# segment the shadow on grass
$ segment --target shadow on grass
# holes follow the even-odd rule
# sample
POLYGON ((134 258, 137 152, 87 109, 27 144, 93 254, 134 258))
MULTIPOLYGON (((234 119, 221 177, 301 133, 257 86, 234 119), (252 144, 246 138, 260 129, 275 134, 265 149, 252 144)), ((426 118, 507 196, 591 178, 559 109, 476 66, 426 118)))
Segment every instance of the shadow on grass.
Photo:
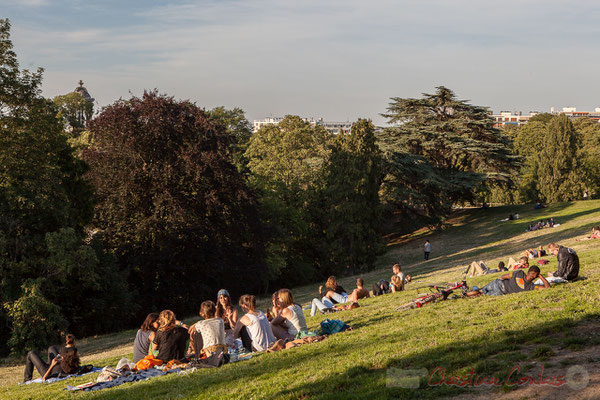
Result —
MULTIPOLYGON (((367 365, 350 367, 342 374, 336 373, 324 379, 291 386, 272 395, 269 399, 295 399, 299 398, 324 399, 354 398, 383 399, 391 398, 404 399, 420 399, 437 398, 465 393, 469 389, 446 386, 429 386, 429 376, 433 382, 439 381, 440 374, 431 375, 438 368, 444 368, 450 376, 463 375, 473 370, 478 376, 496 377, 504 384, 512 369, 520 362, 533 359, 544 360, 538 353, 552 352, 552 347, 558 347, 572 339, 566 338, 566 329, 592 321, 597 323, 600 319, 600 314, 592 314, 578 320, 567 318, 549 322, 543 322, 532 328, 520 331, 484 332, 478 339, 466 342, 458 340, 450 344, 436 347, 404 357, 394 359, 376 369, 367 365), (389 375, 393 378, 396 371, 423 369, 428 373, 420 379, 420 387, 416 389, 395 387, 398 381, 386 379, 389 370, 394 373, 389 375), (544 337, 546 345, 527 351, 524 347, 538 342, 540 337, 544 337)), ((523 367, 520 374, 514 373, 510 376, 512 382, 526 374, 527 367, 523 367)), ((489 388, 488 394, 493 396, 500 388, 489 388)), ((503 385, 502 390, 512 390, 503 385)))

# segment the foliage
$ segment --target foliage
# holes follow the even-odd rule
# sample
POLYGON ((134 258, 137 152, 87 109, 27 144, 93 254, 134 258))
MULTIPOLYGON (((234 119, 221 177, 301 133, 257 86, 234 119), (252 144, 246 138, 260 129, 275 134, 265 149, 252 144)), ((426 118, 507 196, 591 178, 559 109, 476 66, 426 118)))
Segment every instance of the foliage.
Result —
POLYGON ((327 133, 321 126, 313 126, 296 116, 286 116, 278 125, 264 126, 251 137, 245 155, 248 161, 248 167, 252 174, 249 179, 260 194, 261 220, 265 226, 267 245, 267 267, 270 273, 269 277, 271 281, 285 283, 289 285, 302 283, 311 278, 315 259, 311 242, 312 233, 310 227, 312 219, 311 206, 317 198, 315 194, 320 188, 323 164, 328 157, 327 133))
POLYGON ((226 131, 232 138, 232 157, 234 165, 237 167, 239 172, 247 173, 247 159, 243 156, 246 150, 252 133, 252 126, 245 116, 244 111, 240 108, 236 107, 232 109, 226 109, 222 105, 206 112, 210 119, 216 123, 221 124, 225 127, 226 131))
POLYGON ((222 124, 214 123, 203 110, 186 101, 178 101, 155 92, 146 92, 143 97, 117 101, 103 110, 89 125, 92 145, 82 153, 91 166, 88 176, 96 187, 99 201, 96 211, 96 224, 118 257, 121 266, 129 270, 129 284, 138 291, 136 297, 145 310, 173 307, 177 313, 195 312, 199 298, 212 298, 218 288, 225 286, 234 293, 259 290, 265 279, 263 264, 264 252, 255 196, 231 162, 231 137, 222 124))
POLYGON ((64 330, 67 326, 67 322, 64 318, 59 307, 45 298, 40 289, 40 280, 36 281, 29 280, 22 285, 23 293, 20 298, 12 302, 5 303, 4 306, 12 323, 12 334, 7 346, 13 349, 35 349, 47 347, 48 343, 58 343, 60 338, 59 332, 64 330))
POLYGON ((381 253, 383 244, 381 234, 382 208, 379 198, 379 192, 383 176, 383 162, 381 152, 376 143, 372 121, 360 120, 352 125, 351 133, 347 135, 339 134, 333 141, 331 148, 331 155, 325 166, 325 186, 322 192, 324 200, 323 217, 320 221, 325 232, 325 241, 328 245, 324 255, 328 262, 327 273, 338 273, 345 268, 355 271, 364 271, 372 268, 377 255, 381 253))
MULTIPOLYGON (((128 314, 122 312, 112 317, 109 323, 98 323, 108 315, 102 310, 93 312, 81 294, 96 294, 99 301, 109 301, 107 297, 117 293, 116 288, 125 294, 119 284, 120 279, 117 270, 109 265, 99 265, 96 258, 94 266, 103 270, 103 275, 98 275, 98 279, 104 279, 104 290, 90 292, 89 277, 86 272, 79 274, 74 273, 92 264, 79 262, 92 260, 95 256, 86 247, 80 248, 81 254, 71 261, 66 260, 69 252, 56 253, 59 247, 52 239, 68 232, 73 247, 83 246, 83 227, 90 222, 93 212, 92 188, 82 177, 88 167, 75 157, 67 141, 54 104, 39 95, 42 76, 41 69, 34 73, 20 70, 10 39, 10 25, 7 20, 0 20, 0 135, 0 277, 0 300, 8 311, 0 317, 0 324, 9 326, 0 333, 0 353, 6 353, 7 334, 12 336, 8 342, 13 352, 30 349, 34 346, 53 342, 65 318, 74 332, 87 332, 84 324, 74 326, 89 315, 97 319, 94 324, 102 333, 102 327, 115 326, 128 314), (48 323, 41 321, 39 327, 27 327, 27 321, 35 321, 39 312, 48 313, 48 323), (78 298, 70 298, 76 291, 78 298)), ((116 296, 118 302, 123 296, 116 296)))
POLYGON ((73 137, 77 137, 85 128, 86 124, 91 118, 93 114, 93 103, 86 101, 82 95, 78 92, 71 92, 64 95, 61 95, 54 97, 53 101, 59 112, 59 118, 63 119, 67 128, 69 128, 73 137))
POLYGON ((564 115, 558 115, 548 125, 548 132, 545 143, 546 151, 535 154, 538 166, 539 186, 540 195, 548 202, 570 201, 580 199, 583 193, 582 180, 579 175, 579 165, 576 133, 572 122, 564 115))
POLYGON ((452 91, 444 87, 438 87, 434 94, 424 94, 422 99, 394 97, 384 115, 393 126, 384 130, 379 136, 380 145, 386 156, 388 173, 384 185, 385 199, 396 207, 399 211, 408 215, 415 213, 425 215, 431 223, 438 222, 449 213, 453 204, 473 200, 476 192, 483 184, 509 185, 511 181, 511 171, 515 170, 517 158, 511 154, 510 138, 494 127, 487 108, 471 105, 462 100, 458 100, 452 91))

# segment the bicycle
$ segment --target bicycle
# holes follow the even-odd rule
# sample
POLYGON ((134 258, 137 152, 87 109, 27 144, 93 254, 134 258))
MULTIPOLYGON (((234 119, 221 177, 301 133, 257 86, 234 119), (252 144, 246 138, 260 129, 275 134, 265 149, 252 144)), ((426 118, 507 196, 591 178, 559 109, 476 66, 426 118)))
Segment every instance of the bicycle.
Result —
POLYGON ((397 308, 396 311, 401 311, 409 309, 420 308, 425 305, 429 303, 434 302, 441 299, 443 301, 447 299, 455 290, 460 289, 462 290, 462 296, 465 295, 469 288, 466 283, 466 281, 462 281, 461 283, 451 283, 444 285, 430 285, 429 288, 437 290, 438 291, 431 294, 425 294, 408 303, 405 304, 397 308))

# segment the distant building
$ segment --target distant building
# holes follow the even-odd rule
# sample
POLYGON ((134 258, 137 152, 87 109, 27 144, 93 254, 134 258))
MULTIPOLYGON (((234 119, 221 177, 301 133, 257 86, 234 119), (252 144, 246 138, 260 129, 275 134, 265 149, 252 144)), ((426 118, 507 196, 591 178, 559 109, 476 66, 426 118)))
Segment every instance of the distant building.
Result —
POLYGON ((569 119, 588 118, 600 122, 600 107, 596 107, 594 111, 577 111, 576 107, 563 107, 562 110, 555 110, 553 106, 551 109, 551 114, 556 115, 562 115, 560 114, 566 115, 569 119))
POLYGON ((528 115, 524 115, 520 112, 501 111, 499 114, 492 114, 491 116, 494 121, 494 127, 500 128, 507 126, 517 126, 526 124, 530 118, 540 113, 538 112, 530 111, 528 115))
MULTIPOLYGON (((323 118, 313 119, 315 118, 300 118, 305 122, 307 122, 313 126, 321 126, 325 129, 330 133, 334 134, 338 134, 340 130, 344 133, 351 133, 352 122, 332 122, 324 121, 323 118)), ((277 125, 285 118, 281 117, 271 117, 260 120, 253 120, 253 131, 255 132, 264 126, 273 125, 277 125)))

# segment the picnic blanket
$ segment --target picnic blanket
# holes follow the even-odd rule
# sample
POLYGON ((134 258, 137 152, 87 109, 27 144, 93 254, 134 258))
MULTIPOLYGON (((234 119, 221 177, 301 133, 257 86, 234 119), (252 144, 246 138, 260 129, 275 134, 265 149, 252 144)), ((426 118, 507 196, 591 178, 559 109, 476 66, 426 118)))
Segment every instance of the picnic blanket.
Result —
POLYGON ((68 375, 63 377, 50 378, 45 381, 43 381, 41 377, 39 378, 27 381, 28 382, 19 383, 19 385, 28 385, 34 383, 53 383, 59 381, 60 381, 74 377, 84 376, 92 373, 99 372, 103 369, 94 367, 91 371, 84 374, 77 375, 77 374, 68 375))

